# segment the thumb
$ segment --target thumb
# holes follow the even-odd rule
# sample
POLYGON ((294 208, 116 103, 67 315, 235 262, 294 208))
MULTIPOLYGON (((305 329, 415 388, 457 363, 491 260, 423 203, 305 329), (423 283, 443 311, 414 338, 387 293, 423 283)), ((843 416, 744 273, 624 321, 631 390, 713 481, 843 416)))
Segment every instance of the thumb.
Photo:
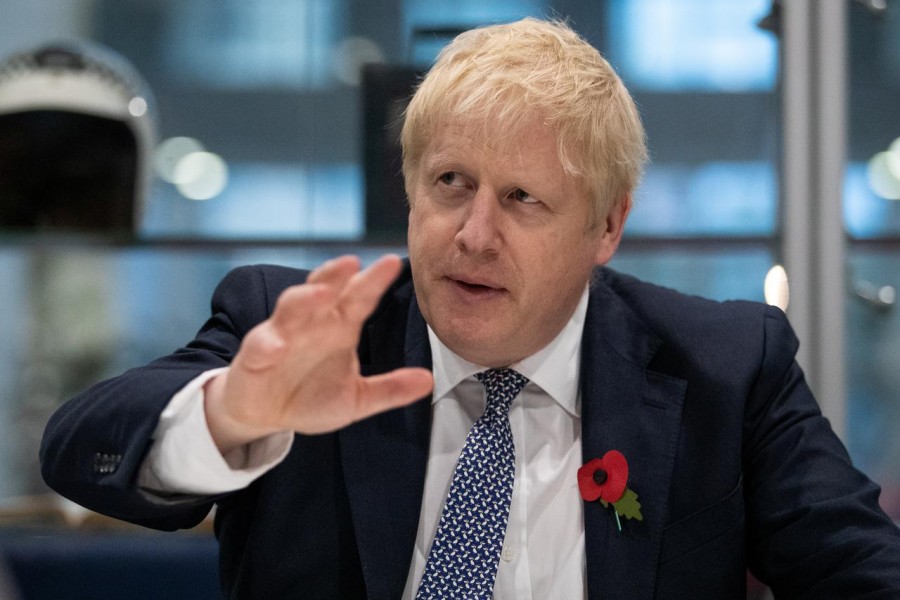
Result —
POLYGON ((278 333, 270 321, 265 321, 251 330, 245 337, 234 362, 249 371, 263 371, 274 365, 282 358, 287 347, 285 341, 278 333))
POLYGON ((398 369, 384 374, 363 378, 360 383, 357 421, 378 413, 410 404, 431 392, 434 382, 432 373, 428 369, 411 367, 398 369))

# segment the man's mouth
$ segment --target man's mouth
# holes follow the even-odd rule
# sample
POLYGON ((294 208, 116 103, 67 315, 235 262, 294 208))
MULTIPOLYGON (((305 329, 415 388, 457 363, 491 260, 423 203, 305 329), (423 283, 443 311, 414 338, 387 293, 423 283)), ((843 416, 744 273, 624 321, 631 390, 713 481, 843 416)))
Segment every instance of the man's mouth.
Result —
POLYGON ((489 282, 476 279, 453 277, 452 276, 447 278, 454 286, 468 294, 482 296, 502 293, 506 291, 503 287, 498 285, 493 282, 489 282))
POLYGON ((496 289, 489 286, 479 284, 473 284, 458 280, 454 280, 457 284, 467 290, 474 292, 481 292, 486 291, 493 290, 496 289))

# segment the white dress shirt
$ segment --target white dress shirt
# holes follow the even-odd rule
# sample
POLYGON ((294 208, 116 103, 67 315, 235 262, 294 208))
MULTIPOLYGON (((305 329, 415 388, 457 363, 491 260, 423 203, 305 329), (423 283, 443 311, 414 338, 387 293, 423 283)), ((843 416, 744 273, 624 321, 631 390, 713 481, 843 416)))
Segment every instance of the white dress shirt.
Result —
MULTIPOLYGON (((494 597, 506 599, 586 598, 583 504, 577 485, 577 469, 582 465, 579 380, 581 341, 588 297, 587 288, 574 314, 557 337, 541 351, 509 367, 531 380, 511 405, 509 414, 515 447, 515 478, 508 524, 494 589, 494 597)), ((484 386, 474 378, 474 374, 485 369, 459 357, 443 345, 429 327, 435 385, 433 395, 432 429, 423 500, 415 548, 403 599, 414 599, 458 459, 469 430, 485 410, 486 398, 484 386)))
MULTIPOLYGON (((587 287, 574 313, 558 336, 539 352, 510 366, 530 380, 512 404, 509 413, 516 453, 515 478, 508 524, 494 591, 494 598, 586 598, 583 504, 578 491, 576 473, 581 463, 580 348, 588 297, 587 287)), ((162 415, 154 437, 155 442, 141 468, 138 481, 140 487, 164 493, 214 494, 240 489, 281 462, 290 449, 293 436, 290 432, 275 434, 222 457, 211 439, 203 412, 203 384, 220 370, 203 373, 173 397, 162 415)), ((459 455, 469 430, 485 409, 485 387, 473 377, 485 368, 465 361, 443 345, 429 328, 435 383, 433 395, 432 430, 422 506, 414 550, 403 599, 414 599, 459 455)))

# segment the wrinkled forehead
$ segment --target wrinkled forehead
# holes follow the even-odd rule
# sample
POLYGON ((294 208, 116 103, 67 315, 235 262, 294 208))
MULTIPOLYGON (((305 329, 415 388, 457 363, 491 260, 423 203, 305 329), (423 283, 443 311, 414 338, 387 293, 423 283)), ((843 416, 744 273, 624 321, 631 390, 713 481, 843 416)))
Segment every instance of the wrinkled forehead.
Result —
POLYGON ((432 150, 448 137, 465 140, 489 154, 500 156, 523 155, 538 149, 534 147, 537 137, 542 141, 542 152, 549 146, 554 149, 554 158, 558 159, 559 138, 555 129, 545 122, 541 114, 535 111, 530 111, 511 115, 491 113, 468 115, 450 114, 434 121, 428 134, 429 138, 427 148, 432 150))
MULTIPOLYGON (((455 117, 441 120, 435 123, 431 133, 433 142, 448 137, 464 139, 493 154, 506 154, 522 150, 522 146, 529 131, 534 130, 521 123, 513 122, 505 125, 495 120, 484 118, 473 119, 462 117, 455 117)), ((534 119, 532 123, 537 126, 538 121, 534 119)))
POLYGON ((515 128, 505 128, 493 122, 475 122, 463 119, 448 120, 435 128, 435 132, 423 154, 422 173, 455 165, 464 165, 471 161, 478 163, 490 163, 495 173, 503 173, 518 180, 521 186, 538 180, 568 195, 582 195, 590 198, 590 191, 582 177, 567 170, 560 159, 558 136, 555 130, 540 119, 536 114, 532 119, 524 121, 515 128))
POLYGON ((547 122, 539 111, 520 112, 516 116, 491 114, 474 118, 456 115, 436 121, 431 133, 431 138, 424 151, 428 153, 441 145, 449 136, 465 140, 483 153, 483 157, 517 160, 533 164, 537 161, 554 170, 587 193, 592 193, 585 178, 583 164, 578 162, 580 154, 572 145, 571 140, 567 143, 553 124, 547 122))

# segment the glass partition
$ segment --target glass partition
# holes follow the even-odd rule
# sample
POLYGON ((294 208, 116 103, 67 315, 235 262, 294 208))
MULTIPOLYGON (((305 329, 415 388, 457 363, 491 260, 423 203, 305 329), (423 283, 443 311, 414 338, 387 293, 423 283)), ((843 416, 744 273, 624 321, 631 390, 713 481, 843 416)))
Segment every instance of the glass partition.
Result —
POLYGON ((849 6, 848 74, 849 84, 849 129, 844 192, 844 218, 848 236, 847 363, 849 386, 847 405, 847 443, 852 456, 864 470, 883 486, 882 504, 895 521, 900 522, 900 446, 897 434, 900 412, 900 310, 897 306, 896 292, 900 287, 900 113, 896 100, 900 95, 900 6, 896 3, 859 2, 849 6))

